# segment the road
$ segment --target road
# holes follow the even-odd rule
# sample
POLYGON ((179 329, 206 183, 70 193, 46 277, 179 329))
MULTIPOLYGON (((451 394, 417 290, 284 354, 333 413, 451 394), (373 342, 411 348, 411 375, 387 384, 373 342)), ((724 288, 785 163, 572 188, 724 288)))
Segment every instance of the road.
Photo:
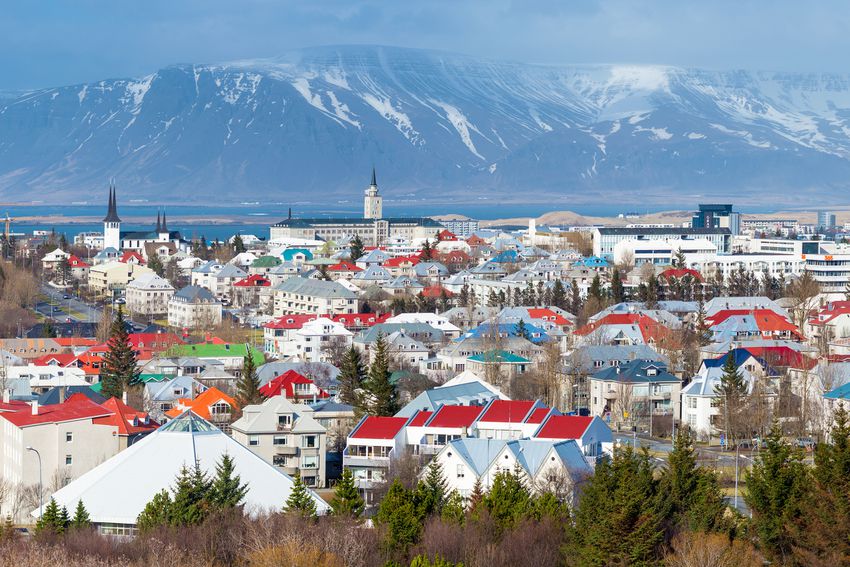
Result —
POLYGON ((40 290, 47 300, 36 303, 35 310, 46 317, 51 317, 58 321, 65 321, 70 318, 72 322, 99 322, 101 317, 102 309, 88 304, 73 295, 70 299, 62 299, 66 292, 45 284, 41 284, 40 290))

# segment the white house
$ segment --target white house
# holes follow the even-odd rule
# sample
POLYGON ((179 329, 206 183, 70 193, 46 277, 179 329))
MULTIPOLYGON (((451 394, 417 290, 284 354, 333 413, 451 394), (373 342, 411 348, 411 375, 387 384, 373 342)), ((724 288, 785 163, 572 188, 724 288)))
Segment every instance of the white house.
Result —
POLYGON ((126 307, 133 314, 147 316, 161 315, 168 313, 168 303, 175 292, 174 287, 165 279, 154 274, 147 274, 127 284, 125 291, 126 307))

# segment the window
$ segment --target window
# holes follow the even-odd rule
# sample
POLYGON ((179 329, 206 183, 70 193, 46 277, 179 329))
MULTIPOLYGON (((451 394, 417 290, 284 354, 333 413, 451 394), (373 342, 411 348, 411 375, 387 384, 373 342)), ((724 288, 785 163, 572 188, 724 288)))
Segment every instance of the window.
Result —
POLYGON ((248 438, 248 442, 249 446, 258 446, 259 444, 259 436, 257 435, 249 435, 248 438))
POLYGON ((313 469, 318 468, 318 455, 309 455, 307 456, 303 456, 301 460, 301 468, 309 469, 313 469))
POLYGON ((73 440, 73 433, 71 432, 66 432, 66 443, 71 443, 73 440))
POLYGON ((456 474, 457 478, 464 478, 465 476, 465 468, 463 464, 459 464, 457 465, 456 474))
POLYGON ((279 428, 290 428, 292 421, 292 416, 289 414, 285 415, 278 415, 278 424, 279 428))
POLYGON ((307 448, 314 448, 317 446, 316 441, 316 435, 307 435, 302 438, 302 447, 307 448))
POLYGON ((283 467, 287 466, 287 457, 284 455, 274 455, 273 458, 273 465, 281 467, 283 467))
POLYGON ((65 458, 65 465, 68 466, 72 465, 73 461, 72 455, 66 455, 65 458))
POLYGON ((281 436, 276 435, 273 439, 273 444, 279 446, 283 445, 287 445, 287 439, 286 437, 281 435, 281 436))

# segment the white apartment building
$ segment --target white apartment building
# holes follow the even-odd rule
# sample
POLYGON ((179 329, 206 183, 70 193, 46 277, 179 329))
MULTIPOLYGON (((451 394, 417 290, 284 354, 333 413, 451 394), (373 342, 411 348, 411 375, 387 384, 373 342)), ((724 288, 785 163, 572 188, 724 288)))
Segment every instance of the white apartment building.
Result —
POLYGON ((172 296, 168 304, 168 322, 169 326, 180 328, 209 328, 219 325, 222 320, 222 305, 212 294, 209 290, 196 286, 187 286, 172 296))
POLYGON ((162 315, 168 313, 168 304, 175 291, 174 287, 165 279, 154 274, 150 274, 138 278, 128 284, 125 290, 126 307, 130 313, 135 315, 150 316, 162 315))
POLYGON ((351 346, 354 334, 342 325, 327 318, 322 317, 304 323, 300 329, 295 329, 289 332, 286 340, 274 341, 274 345, 282 350, 273 353, 283 356, 291 356, 305 362, 330 362, 327 346, 334 342, 340 343, 346 348, 351 346))
POLYGON ((93 266, 89 269, 88 281, 89 289, 94 293, 100 295, 105 295, 111 293, 115 290, 123 290, 132 281, 142 276, 155 274, 154 272, 145 266, 133 263, 125 263, 117 261, 113 261, 102 264, 93 266))
POLYGON ((326 486, 325 465, 326 443, 326 430, 314 417, 314 411, 307 405, 294 403, 281 396, 274 396, 257 405, 244 406, 242 417, 231 425, 233 438, 269 463, 289 475, 300 474, 302 480, 307 486, 321 488, 326 486))
POLYGON ((278 317, 287 314, 315 314, 330 315, 351 314, 359 312, 359 305, 356 293, 348 289, 337 282, 311 279, 295 276, 287 279, 273 287, 274 316, 278 317))

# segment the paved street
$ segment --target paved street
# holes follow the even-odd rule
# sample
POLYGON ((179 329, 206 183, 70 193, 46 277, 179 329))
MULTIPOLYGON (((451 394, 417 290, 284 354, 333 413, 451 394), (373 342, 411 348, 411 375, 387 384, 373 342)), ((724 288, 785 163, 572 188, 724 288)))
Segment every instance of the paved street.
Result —
POLYGON ((46 317, 52 317, 58 321, 65 321, 70 318, 72 322, 99 322, 101 315, 101 309, 90 305, 82 301, 78 297, 73 296, 69 299, 62 299, 66 292, 55 288, 46 284, 42 284, 40 288, 41 293, 47 298, 47 301, 42 301, 36 304, 35 310, 46 317))

